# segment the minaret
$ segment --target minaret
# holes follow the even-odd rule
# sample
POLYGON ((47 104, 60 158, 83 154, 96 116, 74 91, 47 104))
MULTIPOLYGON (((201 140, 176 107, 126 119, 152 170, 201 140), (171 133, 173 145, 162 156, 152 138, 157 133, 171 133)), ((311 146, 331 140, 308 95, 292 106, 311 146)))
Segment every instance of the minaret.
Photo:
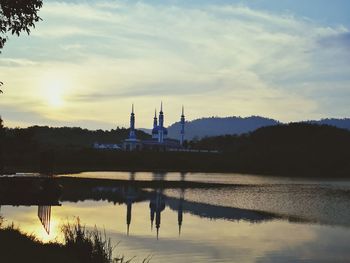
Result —
POLYGON ((132 104, 132 112, 130 118, 130 128, 129 139, 136 139, 135 128, 135 119, 134 108, 134 104, 132 104))
POLYGON ((155 108, 155 113, 154 117, 153 128, 156 128, 158 125, 157 116, 157 112, 155 108))
POLYGON ((185 132, 185 121, 184 110, 184 106, 182 106, 182 113, 180 121, 181 128, 180 133, 180 143, 183 147, 185 132))
POLYGON ((164 125, 164 118, 162 106, 162 102, 161 101, 161 106, 159 114, 159 124, 158 137, 158 141, 159 143, 163 143, 164 139, 164 129, 163 131, 164 125))

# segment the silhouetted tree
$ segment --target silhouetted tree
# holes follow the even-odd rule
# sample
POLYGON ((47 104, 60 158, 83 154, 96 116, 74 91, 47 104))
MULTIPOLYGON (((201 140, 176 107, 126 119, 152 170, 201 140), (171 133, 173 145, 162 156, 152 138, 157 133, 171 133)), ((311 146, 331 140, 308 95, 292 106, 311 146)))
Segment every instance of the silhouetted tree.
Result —
MULTIPOLYGON (((35 23, 42 19, 36 14, 42 6, 42 0, 0 0, 0 52, 8 38, 8 33, 15 34, 19 36, 21 32, 25 31, 29 36, 30 28, 35 27, 35 23)), ((4 84, 0 81, 0 87, 4 84)), ((0 94, 3 93, 0 88, 0 94)))
POLYGON ((0 175, 2 174, 3 170, 3 155, 2 157, 3 151, 3 146, 4 134, 4 130, 3 121, 0 115, 0 175))
POLYGON ((8 33, 12 34, 16 34, 18 37, 24 30, 28 35, 30 32, 30 28, 35 27, 35 22, 38 22, 41 18, 36 14, 42 6, 42 0, 0 0, 0 49, 2 49, 8 37, 8 33))

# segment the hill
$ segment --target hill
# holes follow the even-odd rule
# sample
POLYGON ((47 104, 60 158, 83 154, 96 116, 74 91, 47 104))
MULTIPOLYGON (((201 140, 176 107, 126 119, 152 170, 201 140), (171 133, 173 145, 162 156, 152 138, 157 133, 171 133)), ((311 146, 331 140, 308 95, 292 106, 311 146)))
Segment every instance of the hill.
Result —
MULTIPOLYGON (((272 126, 283 123, 273 119, 256 116, 241 118, 243 117, 227 117, 223 118, 219 117, 204 118, 198 119, 191 121, 186 122, 186 126, 185 130, 186 134, 186 139, 191 140, 194 138, 199 138, 224 135, 231 135, 235 134, 237 135, 253 131, 259 128, 268 126, 272 126)), ((304 123, 316 124, 323 125, 323 124, 350 130, 350 118, 339 119, 332 118, 328 119, 314 120, 305 121, 304 123)), ((168 127, 169 137, 177 139, 179 138, 180 124, 181 123, 177 122, 168 127)), ((146 129, 143 129, 143 132, 150 133, 150 130, 146 129)))
MULTIPOLYGON (((256 116, 241 118, 243 117, 229 117, 221 118, 217 117, 205 118, 197 119, 192 121, 186 122, 186 126, 185 130, 186 134, 186 139, 191 140, 196 137, 198 138, 214 136, 230 134, 241 134, 249 132, 265 126, 270 126, 279 124, 279 122, 275 120, 267 118, 256 116)), ((174 138, 179 138, 180 124, 181 123, 177 122, 168 127, 168 131, 169 137, 174 138)))
POLYGON ((333 118, 325 118, 327 119, 323 119, 316 121, 314 120, 308 121, 308 123, 324 125, 328 125, 344 129, 350 130, 350 118, 337 119, 333 118))

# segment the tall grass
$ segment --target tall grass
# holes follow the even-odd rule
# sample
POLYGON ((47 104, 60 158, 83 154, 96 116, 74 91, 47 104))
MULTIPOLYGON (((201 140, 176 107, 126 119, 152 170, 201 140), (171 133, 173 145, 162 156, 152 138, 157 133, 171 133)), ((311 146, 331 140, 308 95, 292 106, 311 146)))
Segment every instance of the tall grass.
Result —
MULTIPOLYGON (((127 259, 123 256, 117 258, 113 258, 112 253, 115 247, 112 246, 110 238, 107 237, 105 232, 101 233, 95 226, 93 230, 87 230, 86 227, 81 225, 79 218, 78 217, 74 224, 68 223, 62 226, 62 231, 64 238, 65 247, 74 254, 79 262, 90 263, 130 263, 135 258, 127 259)), ((152 257, 148 256, 141 262, 146 263, 150 262, 151 258, 152 257)))
POLYGON ((68 223, 62 226, 62 231, 66 248, 72 251, 77 257, 79 261, 89 263, 109 263, 113 262, 112 255, 113 248, 110 240, 105 234, 102 236, 101 232, 98 231, 96 227, 91 231, 88 231, 85 226, 81 225, 79 218, 78 218, 75 224, 68 223))
MULTIPOLYGON (((26 234, 22 232, 12 224, 4 227, 3 219, 0 214, 0 247, 1 249, 0 262, 4 262, 19 263, 26 262, 27 258, 31 258, 33 262, 42 263, 50 262, 55 263, 69 262, 70 263, 127 263, 134 262, 135 258, 127 259, 123 256, 113 258, 112 253, 115 247, 112 246, 110 238, 107 237, 105 232, 101 233, 96 227, 90 231, 86 229, 86 227, 81 225, 79 218, 74 224, 68 223, 62 226, 62 231, 64 238, 64 244, 54 242, 46 244, 43 243, 32 234, 26 234), (16 252, 21 250, 21 254, 16 252)), ((141 263, 149 263, 152 257, 148 256, 141 263)))

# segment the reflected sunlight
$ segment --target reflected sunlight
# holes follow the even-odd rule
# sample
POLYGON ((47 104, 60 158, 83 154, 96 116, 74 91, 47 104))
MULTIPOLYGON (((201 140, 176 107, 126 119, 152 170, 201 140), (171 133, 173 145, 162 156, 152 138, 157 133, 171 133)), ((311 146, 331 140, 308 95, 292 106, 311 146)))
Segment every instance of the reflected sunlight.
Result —
POLYGON ((28 225, 26 230, 25 228, 25 232, 35 234, 36 237, 43 242, 50 242, 55 240, 61 242, 62 242, 63 239, 60 230, 62 226, 63 222, 59 221, 58 221, 53 218, 50 222, 50 233, 48 234, 43 226, 39 223, 35 223, 35 225, 32 229, 28 225))

